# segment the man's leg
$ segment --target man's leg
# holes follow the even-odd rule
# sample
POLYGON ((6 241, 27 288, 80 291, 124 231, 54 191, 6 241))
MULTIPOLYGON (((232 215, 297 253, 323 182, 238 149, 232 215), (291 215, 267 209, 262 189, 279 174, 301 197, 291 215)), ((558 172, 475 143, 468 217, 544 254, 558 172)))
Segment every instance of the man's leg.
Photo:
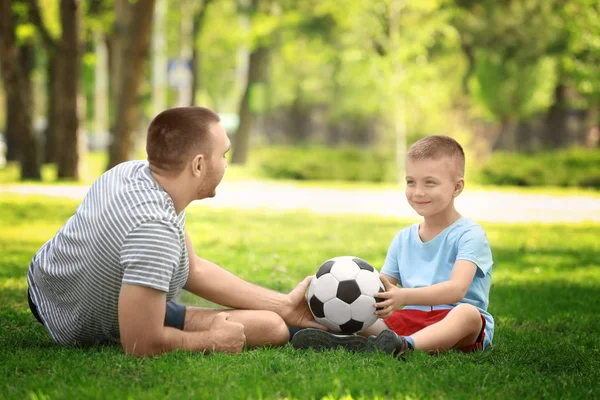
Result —
POLYGON ((297 349, 312 349, 318 351, 330 349, 342 348, 348 351, 359 352, 365 352, 374 351, 373 347, 368 347, 368 342, 366 338, 358 335, 348 334, 335 334, 323 330, 311 328, 301 330, 294 335, 291 341, 292 346, 297 349))
POLYGON ((267 345, 276 346, 281 346, 288 342, 289 336, 289 331, 287 326, 281 317, 274 312, 266 311, 219 309, 213 309, 194 307, 186 306, 184 329, 186 331, 201 331, 209 329, 215 315, 222 312, 227 312, 230 316, 230 320, 244 325, 244 331, 246 338, 246 343, 249 348, 253 348, 267 345))
POLYGON ((480 313, 475 307, 468 304, 460 304, 451 310, 442 320, 423 329, 411 335, 416 349, 427 351, 444 351, 453 348, 461 348, 471 345, 475 343, 481 331, 483 322, 482 322, 480 313))

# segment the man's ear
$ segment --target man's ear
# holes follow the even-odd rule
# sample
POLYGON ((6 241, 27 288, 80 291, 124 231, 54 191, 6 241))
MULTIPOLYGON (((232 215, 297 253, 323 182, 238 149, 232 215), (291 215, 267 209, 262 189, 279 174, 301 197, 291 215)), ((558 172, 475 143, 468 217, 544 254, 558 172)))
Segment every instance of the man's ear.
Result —
POLYGON ((192 163, 192 173, 195 177, 199 177, 204 173, 205 167, 205 159, 203 155, 202 154, 198 154, 193 158, 192 163))
POLYGON ((453 195, 453 197, 457 197, 463 190, 464 188, 464 179, 465 178, 461 177, 456 181, 453 195))

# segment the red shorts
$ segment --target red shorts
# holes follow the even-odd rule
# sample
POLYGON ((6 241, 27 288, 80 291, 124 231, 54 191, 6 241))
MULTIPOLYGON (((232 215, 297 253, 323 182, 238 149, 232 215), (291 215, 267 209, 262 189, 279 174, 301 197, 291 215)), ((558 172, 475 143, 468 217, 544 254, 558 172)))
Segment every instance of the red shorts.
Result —
MULTIPOLYGON (((416 310, 395 310, 392 315, 384 320, 389 328, 399 335, 405 336, 409 336, 443 319, 453 309, 443 309, 439 310, 426 311, 416 310)), ((482 314, 481 316, 482 322, 482 327, 475 343, 472 345, 457 349, 464 352, 471 352, 483 349, 483 344, 485 337, 485 331, 486 321, 482 314)))

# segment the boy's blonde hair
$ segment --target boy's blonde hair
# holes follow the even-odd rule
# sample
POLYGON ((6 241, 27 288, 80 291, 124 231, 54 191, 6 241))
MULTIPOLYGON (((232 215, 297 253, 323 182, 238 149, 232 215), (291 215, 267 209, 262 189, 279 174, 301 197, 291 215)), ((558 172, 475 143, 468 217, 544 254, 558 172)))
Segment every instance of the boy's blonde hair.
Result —
POLYGON ((413 160, 417 160, 432 159, 437 160, 443 157, 448 157, 453 160, 456 168, 456 172, 462 177, 464 177, 465 167, 465 156, 462 146, 454 139, 450 137, 441 135, 433 135, 421 139, 414 143, 409 149, 407 154, 407 158, 413 160))

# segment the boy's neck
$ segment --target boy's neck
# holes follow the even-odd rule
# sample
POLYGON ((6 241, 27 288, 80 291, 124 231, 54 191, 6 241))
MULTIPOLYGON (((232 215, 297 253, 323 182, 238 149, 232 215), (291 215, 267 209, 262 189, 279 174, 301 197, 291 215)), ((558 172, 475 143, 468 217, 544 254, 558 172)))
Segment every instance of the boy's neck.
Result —
POLYGON ((441 231, 448 227, 458 220, 461 216, 457 210, 452 207, 452 209, 446 211, 438 214, 427 217, 426 216, 421 224, 421 229, 424 229, 428 231, 441 231))

